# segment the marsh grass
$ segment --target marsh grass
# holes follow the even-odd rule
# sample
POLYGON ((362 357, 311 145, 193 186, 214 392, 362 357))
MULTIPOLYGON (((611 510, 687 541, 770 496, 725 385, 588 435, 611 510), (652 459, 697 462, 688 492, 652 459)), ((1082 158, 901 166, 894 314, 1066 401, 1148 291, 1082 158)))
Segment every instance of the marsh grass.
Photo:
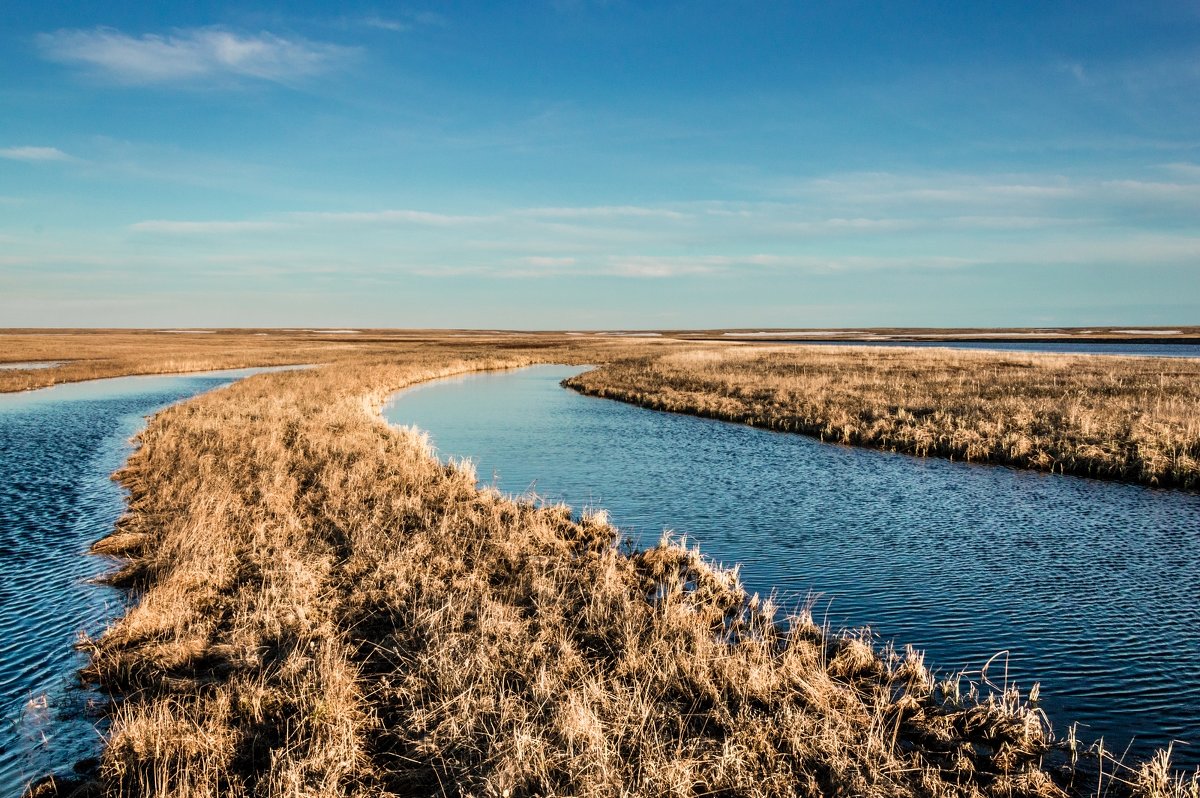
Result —
MULTIPOLYGON (((96 549, 125 559, 111 580, 137 597, 122 620, 83 645, 91 655, 84 676, 114 697, 108 741, 88 794, 119 796, 378 796, 392 795, 765 796, 815 795, 928 796, 1196 795, 1196 785, 1171 772, 1166 756, 1129 768, 1055 742, 1029 693, 931 673, 918 652, 882 647, 866 632, 836 632, 820 627, 803 608, 789 614, 744 591, 736 575, 672 539, 640 552, 623 548, 602 513, 577 519, 566 507, 544 507, 477 488, 471 469, 439 463, 420 431, 388 427, 377 412, 388 395, 405 386, 450 374, 547 362, 607 362, 635 351, 629 343, 563 346, 544 339, 498 346, 395 344, 387 355, 347 354, 322 368, 260 375, 160 412, 140 436, 141 445, 117 476, 130 492, 128 514, 96 549), (1104 772, 1100 784, 1068 756, 1104 772)), ((68 785, 44 782, 37 795, 67 794, 68 785)))
POLYGON ((1005 353, 905 348, 713 346, 651 353, 623 359, 566 381, 567 385, 582 392, 655 408, 810 435, 828 441, 907 453, 1122 480, 1169 487, 1200 488, 1200 361, 1190 359, 1005 353))
POLYGON ((418 331, 365 331, 352 335, 316 331, 258 330, 220 330, 177 333, 151 330, 60 330, 52 331, 0 331, 0 365, 52 361, 59 364, 51 368, 25 369, 0 369, 0 393, 36 389, 69 382, 130 375, 172 374, 262 366, 303 365, 324 363, 357 356, 378 355, 419 346, 436 349, 483 342, 499 347, 534 344, 543 339, 560 342, 561 336, 512 336, 479 332, 437 333, 418 331))

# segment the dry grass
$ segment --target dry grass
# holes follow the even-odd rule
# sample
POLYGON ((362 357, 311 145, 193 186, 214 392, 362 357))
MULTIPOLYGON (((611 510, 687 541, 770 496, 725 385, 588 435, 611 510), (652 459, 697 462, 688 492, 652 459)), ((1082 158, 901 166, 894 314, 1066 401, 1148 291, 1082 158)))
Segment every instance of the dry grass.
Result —
POLYGON ((563 336, 494 334, 471 332, 451 333, 426 331, 364 330, 357 334, 275 330, 223 330, 186 333, 148 330, 95 330, 15 331, 0 331, 0 365, 36 362, 53 362, 62 364, 52 368, 27 369, 13 368, 0 369, 0 393, 42 388, 61 383, 120 376, 181 373, 249 367, 324 363, 356 356, 379 355, 418 345, 433 349, 484 343, 502 349, 520 344, 531 345, 563 340, 563 336))
POLYGON ((0 370, 0 393, 47 387, 59 383, 135 374, 162 374, 234 368, 319 362, 326 359, 328 344, 314 336, 283 335, 259 336, 247 333, 227 333, 187 335, 147 332, 100 332, 76 331, 51 334, 0 334, 0 364, 39 361, 61 362, 54 368, 0 370))
MULTIPOLYGON (((829 634, 803 613, 782 620, 770 604, 745 595, 735 575, 670 541, 641 552, 624 551, 602 515, 574 520, 565 508, 540 508, 477 489, 471 472, 438 463, 418 431, 390 429, 377 414, 384 397, 406 385, 451 373, 545 362, 604 362, 631 351, 629 343, 562 346, 543 338, 499 346, 393 344, 387 357, 359 353, 317 370, 260 375, 155 415, 120 478, 131 491, 129 514, 99 549, 128 559, 113 579, 140 597, 124 618, 87 646, 93 657, 85 675, 115 696, 111 732, 91 794, 112 796, 661 795, 1061 796, 1094 789, 1081 774, 1049 764, 1068 755, 1054 746, 1041 714, 1015 691, 985 694, 934 678, 916 652, 878 651, 857 634, 829 634)), ((1196 784, 1173 777, 1164 758, 1103 784, 1113 795, 1196 796, 1196 784)))
POLYGON ((1200 361, 1190 359, 1028 354, 893 348, 723 346, 657 352, 624 359, 567 381, 569 386, 583 392, 646 406, 816 436, 824 440, 909 453, 1186 488, 1200 488, 1200 361))

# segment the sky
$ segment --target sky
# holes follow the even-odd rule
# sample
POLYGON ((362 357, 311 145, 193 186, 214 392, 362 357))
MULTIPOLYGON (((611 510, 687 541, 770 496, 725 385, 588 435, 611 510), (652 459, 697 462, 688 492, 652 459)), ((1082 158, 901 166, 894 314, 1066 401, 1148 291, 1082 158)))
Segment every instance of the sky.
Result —
POLYGON ((917 326, 1200 325, 1200 1, 859 2, 528 0, 519 3, 237 2, 13 2, 0 25, 0 326, 279 326, 599 329, 917 326))

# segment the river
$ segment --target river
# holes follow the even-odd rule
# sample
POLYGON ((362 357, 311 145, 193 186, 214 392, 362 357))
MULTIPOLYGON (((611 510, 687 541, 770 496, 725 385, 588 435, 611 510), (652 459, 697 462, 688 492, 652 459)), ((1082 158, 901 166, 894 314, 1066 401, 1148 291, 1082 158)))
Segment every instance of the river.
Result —
POLYGON ((5 574, 0 586, 0 794, 18 796, 31 779, 53 772, 69 772, 74 763, 96 756, 101 746, 95 694, 78 686, 77 670, 85 663, 85 655, 72 648, 80 633, 96 634, 125 610, 125 594, 90 581, 114 568, 112 559, 88 555, 89 546, 110 531, 124 509, 124 491, 109 478, 133 450, 131 439, 144 425, 146 416, 176 402, 264 370, 248 369, 183 375, 104 379, 0 396, 0 560, 5 574))
POLYGON ((1176 740, 1175 763, 1200 765, 1200 567, 1200 494, 824 444, 812 438, 650 410, 576 394, 558 383, 581 368, 551 366, 455 378, 403 391, 384 410, 388 421, 427 429, 442 456, 473 459, 481 482, 517 494, 534 491, 546 500, 606 509, 623 533, 647 545, 656 541, 664 527, 685 535, 714 560, 741 564, 745 584, 761 594, 776 592, 786 607, 812 600, 814 615, 834 628, 870 626, 879 638, 922 648, 939 672, 975 671, 1000 651, 988 674, 993 683, 1041 684, 1042 704, 1061 735, 1076 720, 1081 740, 1105 738, 1107 748, 1143 756, 1176 740))

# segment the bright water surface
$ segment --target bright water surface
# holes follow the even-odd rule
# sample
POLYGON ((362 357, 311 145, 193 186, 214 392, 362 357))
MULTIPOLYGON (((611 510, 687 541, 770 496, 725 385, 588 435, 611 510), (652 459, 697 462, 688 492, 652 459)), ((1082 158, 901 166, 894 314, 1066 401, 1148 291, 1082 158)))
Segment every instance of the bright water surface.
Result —
POLYGON ((992 351, 1107 355, 1200 358, 1200 344, 1151 343, 1132 341, 1118 343, 1074 342, 1067 341, 1047 342, 1013 340, 989 342, 983 341, 848 341, 826 340, 822 341, 782 341, 777 343, 804 345, 820 345, 941 348, 983 350, 992 351))
POLYGON ((124 610, 124 593, 88 581, 113 568, 112 559, 87 555, 91 544, 109 532, 124 509, 124 491, 109 478, 133 450, 130 438, 144 426, 145 417, 168 405, 262 370, 240 370, 191 375, 104 379, 0 396, 0 640, 0 795, 18 796, 29 780, 51 772, 68 772, 74 763, 97 754, 101 740, 88 710, 94 695, 78 687, 77 672, 86 658, 71 647, 81 632, 95 634, 124 610))
POLYGON ((1200 762, 1200 495, 1103 481, 914 457, 822 443, 815 439, 646 409, 576 394, 558 385, 581 368, 539 367, 514 372, 468 376, 421 386, 399 394, 384 412, 389 421, 427 429, 442 455, 474 459, 481 481, 581 507, 606 507, 621 531, 645 543, 655 543, 664 527, 685 534, 715 560, 743 563, 743 580, 756 592, 778 590, 786 607, 819 592, 814 614, 835 627, 869 626, 881 637, 925 649, 929 664, 941 671, 979 669, 994 653, 1008 650, 988 671, 993 682, 1016 681, 1024 690, 1040 680, 1043 706, 1058 725, 1079 720, 1081 738, 1105 737, 1107 746, 1144 755, 1177 739, 1175 762, 1191 766, 1200 762))

